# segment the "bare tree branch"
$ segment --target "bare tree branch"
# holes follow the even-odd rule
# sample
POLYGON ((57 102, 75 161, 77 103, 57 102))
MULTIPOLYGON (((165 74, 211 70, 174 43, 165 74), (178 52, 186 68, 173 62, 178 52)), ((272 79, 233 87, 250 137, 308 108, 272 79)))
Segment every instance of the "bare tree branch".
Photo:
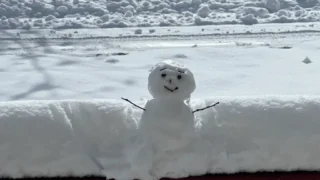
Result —
POLYGON ((200 111, 202 111, 209 108, 213 107, 219 104, 219 102, 217 102, 213 104, 203 108, 197 109, 192 112, 193 113, 200 111))
POLYGON ((139 106, 132 102, 128 99, 121 97, 121 99, 128 102, 136 107, 137 107, 143 110, 144 111, 146 111, 146 109, 139 106))

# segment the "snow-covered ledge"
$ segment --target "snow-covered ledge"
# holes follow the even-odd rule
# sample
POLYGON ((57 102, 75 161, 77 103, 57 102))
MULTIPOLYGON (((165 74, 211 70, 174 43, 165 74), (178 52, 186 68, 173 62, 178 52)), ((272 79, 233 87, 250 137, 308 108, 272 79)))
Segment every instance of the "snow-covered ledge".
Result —
MULTIPOLYGON (((100 175, 100 170, 87 154, 109 164, 103 164, 109 173, 120 177, 119 170, 125 170, 126 159, 123 154, 124 150, 137 133, 136 126, 142 111, 120 100, 97 100, 87 101, 65 100, 63 101, 28 101, 0 102, 0 175, 13 177, 32 176, 67 176, 100 175)), ((263 96, 258 97, 217 97, 204 100, 192 100, 191 104, 194 109, 219 101, 221 102, 217 107, 196 113, 196 124, 203 138, 212 142, 215 148, 212 152, 210 162, 206 168, 200 168, 200 160, 196 161, 191 158, 196 156, 185 156, 181 162, 195 162, 193 163, 184 163, 185 167, 176 168, 171 176, 176 177, 203 174, 207 172, 215 173, 245 171, 306 169, 311 170, 320 169, 320 158, 319 154, 320 148, 320 96, 263 96)), ((142 107, 145 102, 138 102, 142 107)))

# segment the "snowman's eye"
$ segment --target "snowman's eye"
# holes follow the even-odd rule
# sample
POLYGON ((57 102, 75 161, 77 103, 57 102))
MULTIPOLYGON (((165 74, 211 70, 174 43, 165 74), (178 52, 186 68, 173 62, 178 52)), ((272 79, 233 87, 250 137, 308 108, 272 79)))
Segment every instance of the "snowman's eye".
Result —
POLYGON ((181 80, 179 79, 182 79, 182 77, 183 76, 179 75, 178 74, 177 79, 181 80))
POLYGON ((165 78, 166 76, 166 74, 164 73, 160 75, 162 76, 161 77, 165 78))

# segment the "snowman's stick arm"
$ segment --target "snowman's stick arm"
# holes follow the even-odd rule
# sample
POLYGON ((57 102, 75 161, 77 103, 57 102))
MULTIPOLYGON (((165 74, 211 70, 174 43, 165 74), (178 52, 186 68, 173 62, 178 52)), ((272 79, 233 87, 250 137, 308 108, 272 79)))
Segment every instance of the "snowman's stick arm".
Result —
POLYGON ((200 111, 202 111, 209 108, 213 107, 219 104, 219 102, 217 102, 213 104, 203 108, 197 109, 191 112, 194 113, 200 111))
POLYGON ((136 107, 141 109, 145 111, 146 111, 146 109, 139 106, 135 104, 131 101, 128 99, 121 97, 122 100, 123 98, 123 100, 128 102, 136 107))

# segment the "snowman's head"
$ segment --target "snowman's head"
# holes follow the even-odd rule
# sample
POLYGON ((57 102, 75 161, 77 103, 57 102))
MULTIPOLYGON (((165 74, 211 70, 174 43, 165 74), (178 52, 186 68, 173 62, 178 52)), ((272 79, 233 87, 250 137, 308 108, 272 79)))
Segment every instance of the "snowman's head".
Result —
POLYGON ((195 79, 191 71, 187 68, 183 66, 183 65, 171 60, 165 60, 155 65, 150 71, 148 79, 148 89, 151 95, 155 98, 171 98, 183 100, 190 98, 191 92, 192 94, 196 87, 195 79))

